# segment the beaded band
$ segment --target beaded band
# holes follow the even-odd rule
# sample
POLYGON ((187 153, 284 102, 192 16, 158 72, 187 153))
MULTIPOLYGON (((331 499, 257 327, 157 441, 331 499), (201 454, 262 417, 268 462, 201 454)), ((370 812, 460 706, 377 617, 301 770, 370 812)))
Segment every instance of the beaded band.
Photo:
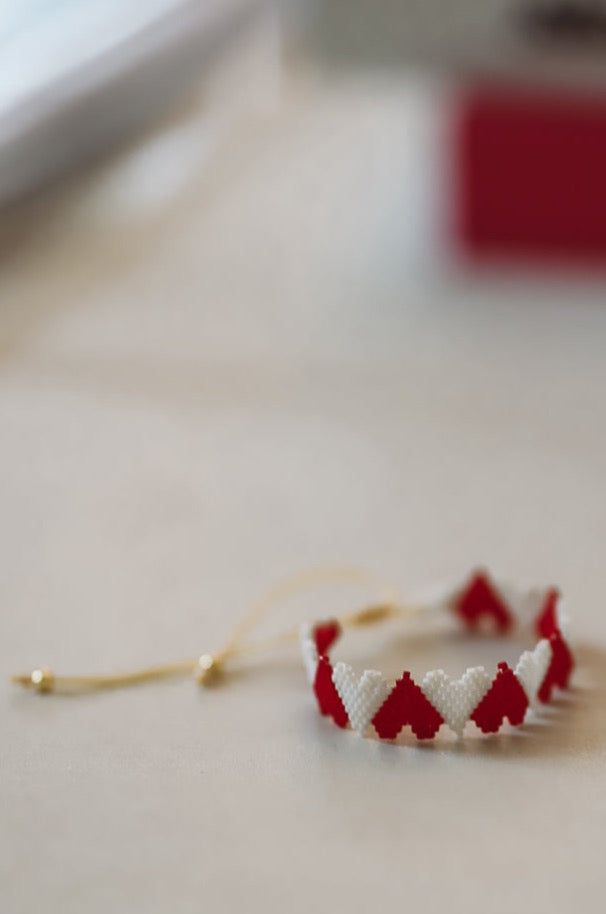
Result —
POLYGON ((407 724, 418 739, 432 739, 444 722, 460 737, 468 721, 473 721, 483 733, 497 733, 506 718, 513 727, 522 724, 530 707, 536 702, 548 703, 555 688, 567 688, 574 664, 573 656, 564 635, 566 622, 559 593, 555 588, 524 591, 494 582, 485 572, 474 572, 464 585, 431 606, 451 610, 469 629, 475 629, 486 620, 491 621, 499 634, 506 634, 516 624, 530 624, 540 639, 532 651, 523 651, 514 670, 505 662, 499 663, 495 674, 491 677, 482 666, 470 668, 457 680, 453 680, 442 670, 429 671, 418 685, 407 671, 395 683, 387 681, 378 670, 365 670, 359 677, 352 667, 341 661, 332 666, 328 652, 341 634, 340 624, 334 620, 303 627, 301 631, 302 656, 321 712, 343 728, 349 726, 362 736, 372 727, 380 739, 393 740, 407 724))

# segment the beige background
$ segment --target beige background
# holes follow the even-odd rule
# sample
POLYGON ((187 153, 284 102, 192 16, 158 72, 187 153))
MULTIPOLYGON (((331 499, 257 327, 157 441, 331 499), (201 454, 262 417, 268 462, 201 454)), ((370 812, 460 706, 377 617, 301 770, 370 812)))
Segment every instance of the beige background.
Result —
MULTIPOLYGON (((3 912, 279 912, 403 910, 550 913, 603 911, 606 814, 606 617, 604 613, 606 312, 603 283, 428 276, 423 228, 418 228, 415 171, 423 141, 425 98, 399 79, 303 81, 261 118, 241 119, 209 156, 203 109, 183 113, 165 136, 44 197, 11 218, 0 273, 3 345, 1 366, 0 669, 4 675, 45 662, 62 672, 114 669, 196 653, 216 645, 255 597, 284 574, 327 563, 363 565, 408 593, 427 582, 454 578, 481 562, 516 580, 562 585, 573 617, 581 665, 571 697, 525 731, 495 739, 384 746, 336 731, 319 720, 296 655, 285 654, 208 694, 185 681, 77 698, 40 698, 5 687, 0 692, 0 889, 3 912), (180 163, 178 181, 161 184, 171 155, 180 163)), ((392 663, 460 666, 479 657, 451 638, 439 652, 418 638, 416 653, 397 640, 386 652, 392 663)), ((275 626, 350 606, 354 596, 330 589, 284 609, 275 626)))

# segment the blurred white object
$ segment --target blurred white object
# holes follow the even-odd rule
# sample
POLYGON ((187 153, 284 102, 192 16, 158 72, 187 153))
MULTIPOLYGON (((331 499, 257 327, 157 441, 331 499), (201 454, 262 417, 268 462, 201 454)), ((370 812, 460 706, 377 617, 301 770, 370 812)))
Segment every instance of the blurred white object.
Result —
POLYGON ((0 1, 0 42, 3 77, 0 86, 0 203, 6 203, 84 158, 98 152, 122 134, 138 129, 165 105, 185 91, 204 72, 216 67, 230 47, 256 26, 271 4, 264 0, 153 0, 143 3, 120 0, 91 0, 85 3, 67 0, 60 4, 34 0, 17 5, 0 1))

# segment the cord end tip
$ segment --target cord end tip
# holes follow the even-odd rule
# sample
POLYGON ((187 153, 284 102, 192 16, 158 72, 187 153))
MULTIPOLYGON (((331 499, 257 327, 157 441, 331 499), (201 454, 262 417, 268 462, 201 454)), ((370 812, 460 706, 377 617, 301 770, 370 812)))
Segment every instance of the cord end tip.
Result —
POLYGON ((29 674, 18 674, 11 677, 11 682, 16 685, 19 685, 25 688, 29 688, 41 693, 44 693, 53 691, 55 684, 54 674, 50 670, 42 669, 36 669, 29 674))

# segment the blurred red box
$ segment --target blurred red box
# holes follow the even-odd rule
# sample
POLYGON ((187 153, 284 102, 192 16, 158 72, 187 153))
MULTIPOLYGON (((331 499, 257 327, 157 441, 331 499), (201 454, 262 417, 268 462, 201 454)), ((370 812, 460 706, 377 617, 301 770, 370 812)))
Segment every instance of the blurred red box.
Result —
POLYGON ((465 253, 480 260, 497 258, 606 261, 606 97, 544 89, 539 90, 493 85, 466 89, 460 97, 455 115, 455 234, 465 253))

